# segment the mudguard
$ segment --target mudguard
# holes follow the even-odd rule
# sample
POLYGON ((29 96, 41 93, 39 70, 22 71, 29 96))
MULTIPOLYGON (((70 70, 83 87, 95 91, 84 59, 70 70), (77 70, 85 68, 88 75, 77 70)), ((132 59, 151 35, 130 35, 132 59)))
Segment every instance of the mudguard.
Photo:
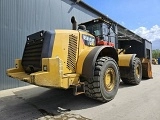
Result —
POLYGON ((111 58, 115 59, 116 62, 118 62, 118 54, 115 48, 108 46, 97 46, 91 50, 87 55, 84 60, 82 67, 82 71, 81 75, 86 78, 92 78, 94 75, 95 63, 98 57, 108 56, 109 57, 113 57, 111 58))
POLYGON ((130 67, 132 62, 133 62, 134 57, 135 59, 136 54, 119 54, 118 56, 119 60, 118 63, 119 67, 130 67))

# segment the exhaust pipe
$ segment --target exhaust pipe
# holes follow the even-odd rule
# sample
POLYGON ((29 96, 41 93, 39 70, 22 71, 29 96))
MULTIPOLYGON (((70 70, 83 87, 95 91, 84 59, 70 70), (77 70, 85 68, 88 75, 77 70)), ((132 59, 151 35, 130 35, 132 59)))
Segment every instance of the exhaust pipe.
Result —
POLYGON ((72 26, 72 30, 77 30, 77 24, 76 20, 74 16, 72 16, 71 19, 72 26))

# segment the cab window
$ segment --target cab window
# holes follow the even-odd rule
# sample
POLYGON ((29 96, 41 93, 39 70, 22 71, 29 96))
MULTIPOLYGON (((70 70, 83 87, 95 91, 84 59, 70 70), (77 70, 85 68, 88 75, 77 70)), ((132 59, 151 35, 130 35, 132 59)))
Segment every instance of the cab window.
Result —
POLYGON ((89 32, 90 33, 94 35, 95 36, 101 36, 102 34, 101 24, 93 24, 95 25, 88 26, 87 29, 89 32))

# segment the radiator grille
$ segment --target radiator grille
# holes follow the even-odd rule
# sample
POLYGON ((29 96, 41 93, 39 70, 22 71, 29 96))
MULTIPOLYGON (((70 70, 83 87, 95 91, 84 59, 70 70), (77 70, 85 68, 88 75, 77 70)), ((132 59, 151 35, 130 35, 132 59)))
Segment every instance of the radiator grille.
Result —
POLYGON ((72 72, 75 72, 76 68, 76 62, 77 48, 77 36, 76 36, 72 34, 73 35, 69 35, 69 39, 68 50, 67 65, 67 68, 70 70, 72 70, 72 72))
POLYGON ((38 32, 29 36, 27 36, 27 40, 24 51, 22 59, 22 65, 25 71, 28 73, 36 72, 41 70, 42 69, 41 66, 41 55, 43 47, 44 38, 43 36, 44 32, 43 31, 39 31, 41 32, 38 32))

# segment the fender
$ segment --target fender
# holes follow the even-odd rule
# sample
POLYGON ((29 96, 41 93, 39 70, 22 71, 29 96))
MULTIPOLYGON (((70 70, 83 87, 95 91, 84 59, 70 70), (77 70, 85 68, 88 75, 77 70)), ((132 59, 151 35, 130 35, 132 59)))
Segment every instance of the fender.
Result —
MULTIPOLYGON (((112 57, 118 64, 118 54, 115 48, 108 46, 97 46, 95 47, 91 50, 88 52, 86 52, 87 54, 84 59, 83 63, 81 64, 82 66, 81 72, 79 69, 79 73, 80 73, 82 77, 88 78, 92 78, 94 75, 95 63, 98 57, 102 57, 105 56, 112 57)), ((81 66, 80 65, 79 63, 81 62, 78 62, 77 68, 81 66)), ((79 59, 78 61, 80 61, 79 59)))
POLYGON ((119 67, 130 67, 132 63, 134 58, 135 58, 136 54, 119 54, 118 56, 119 60, 118 63, 119 67))

